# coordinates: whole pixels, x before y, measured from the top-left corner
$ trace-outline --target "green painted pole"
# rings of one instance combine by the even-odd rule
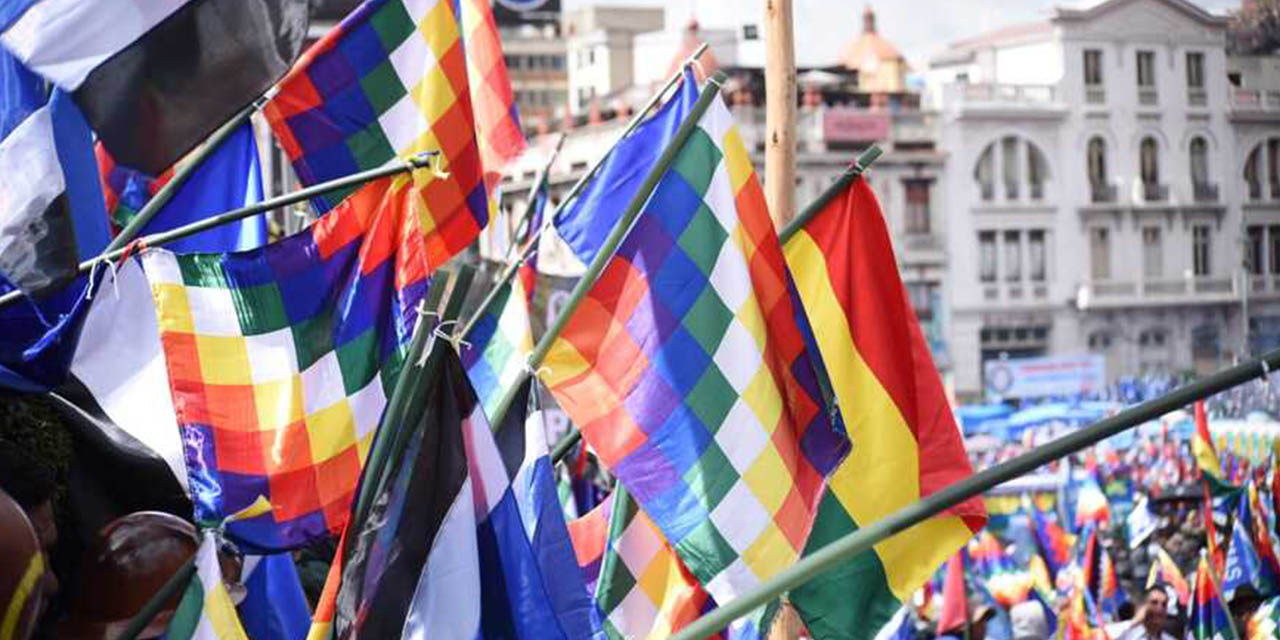
[[[532,221],[537,194],[548,181],[551,169],[561,151],[567,136],[562,132],[558,137],[553,149],[530,186],[524,202],[521,219],[514,229],[511,242],[504,257],[505,264],[511,262],[515,252],[519,250],[523,253],[528,250],[527,245],[536,242],[537,231],[526,228]],[[525,243],[517,240],[523,236]]]
[[[1174,390],[1166,395],[1138,405],[1039,447],[1022,455],[979,472],[835,541],[826,545],[770,578],[751,591],[722,605],[698,619],[675,636],[675,640],[694,640],[708,637],[763,604],[829,570],[848,559],[870,550],[881,541],[902,532],[1003,483],[1029,473],[1050,462],[1080,451],[1105,439],[1252,379],[1267,375],[1280,367],[1280,348],[1269,352],[1261,357],[1220,371]]]
[[[799,230],[835,197],[882,155],[881,149],[873,145],[860,154],[853,165],[848,169],[826,190],[812,203],[799,213],[779,234],[779,241],[783,244]],[[581,439],[581,433],[571,425],[570,430],[551,450],[551,461],[553,465],[559,463]]]
[[[362,172],[317,185],[242,208],[226,212],[166,231],[143,237],[149,247],[160,246],[193,235],[197,233],[284,206],[307,200],[315,196],[371,181],[379,178],[430,167],[432,159],[439,152],[425,152],[406,159],[396,161],[386,166]],[[120,247],[103,253],[79,264],[78,273],[88,273],[95,265],[116,260],[126,252],[127,247]],[[0,296],[0,308],[12,303],[24,295],[17,289]]]
[[[850,167],[829,187],[804,209],[779,232],[779,242],[783,245],[802,228],[835,197],[845,190],[852,181],[863,174],[869,166],[877,160],[884,152],[877,146],[873,145],[861,153]]]
[[[135,640],[138,636],[154,619],[170,599],[184,590],[196,572],[196,552],[192,555],[156,593],[131,620],[129,624],[115,640]]]
[[[708,45],[704,42],[685,61],[677,72],[670,77],[667,81],[632,118],[610,147],[573,186],[553,212],[544,222],[543,226],[531,235],[518,260],[511,261],[498,277],[489,293],[482,301],[477,309],[456,335],[463,338],[495,301],[500,291],[515,275],[520,265],[528,259],[537,245],[537,240],[543,232],[552,226],[559,212],[577,197],[586,185],[610,156],[619,143],[633,132],[643,121],[648,114],[660,103],[661,99],[681,78],[685,68],[692,64],[706,49]]]
[[[491,424],[501,424],[522,385],[542,363],[554,342],[603,271],[658,184],[697,125],[703,114],[717,96],[726,76],[718,71],[704,86],[700,96],[630,202],[579,280],[562,310],[537,343],[528,359],[528,364],[506,391],[491,420]]]
[[[214,152],[244,123],[258,110],[260,102],[256,102],[239,112],[212,133],[203,145],[192,154],[186,161],[182,162],[169,181],[160,188],[107,246],[105,250],[107,252],[122,248],[132,241],[160,210],[167,204],[195,170]]]

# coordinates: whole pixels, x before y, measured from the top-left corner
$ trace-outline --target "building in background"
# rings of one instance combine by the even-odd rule
[[[493,5],[495,19],[502,42],[506,65],[522,126],[530,132],[549,129],[550,123],[563,116],[568,104],[568,78],[566,52],[566,42],[561,33],[561,5],[559,0],[494,0]]]
[[[573,114],[585,113],[594,103],[598,109],[602,102],[611,99],[614,93],[630,88],[634,83],[635,59],[633,41],[637,34],[663,29],[663,10],[659,8],[585,5],[564,14],[562,31],[567,47],[567,59],[569,70],[569,105]]]
[[[1106,0],[1087,9],[1059,9],[1045,22],[1014,26],[957,43],[932,59],[927,74],[928,100],[944,119],[940,146],[950,154],[943,195],[948,202],[950,342],[957,393],[972,396],[983,391],[983,362],[996,358],[1095,353],[1105,356],[1108,378],[1154,372],[1209,371],[1244,351],[1245,307],[1252,318],[1273,317],[1278,294],[1267,271],[1272,243],[1280,250],[1280,212],[1266,181],[1265,157],[1270,138],[1280,132],[1280,103],[1269,102],[1265,90],[1246,91],[1229,83],[1225,43],[1227,20],[1184,0]],[[1241,241],[1247,235],[1256,255],[1251,257],[1254,280],[1246,286],[1241,268]]]

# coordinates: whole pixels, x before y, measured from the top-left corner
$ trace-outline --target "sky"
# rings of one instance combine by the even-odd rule
[[[921,70],[931,55],[944,48],[946,44],[1008,25],[1046,19],[1054,6],[1090,6],[1098,1],[1058,0],[873,0],[869,4],[876,10],[878,31],[901,50],[915,69]],[[868,4],[867,0],[793,0],[794,8],[798,63],[804,67],[834,63],[842,47],[861,31],[862,10]],[[566,9],[589,4],[664,6],[668,7],[668,21],[674,15],[678,25],[685,23],[692,12],[704,26],[713,26],[722,20],[738,22],[741,15],[763,15],[764,0],[562,0]],[[1212,13],[1221,13],[1239,6],[1239,0],[1191,0]]]

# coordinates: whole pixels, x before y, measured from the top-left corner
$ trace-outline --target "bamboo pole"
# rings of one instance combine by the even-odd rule
[[[491,424],[501,424],[522,385],[542,363],[556,339],[603,271],[661,179],[675,159],[676,155],[693,132],[703,114],[718,95],[725,76],[718,71],[705,85],[697,101],[639,188],[578,282],[560,313],[535,346],[528,359],[528,364],[505,392],[491,419]]]
[[[795,215],[795,136],[797,99],[792,0],[765,0],[765,35],[766,49],[765,72],[766,106],[765,190],[768,207],[776,228],[781,228]]]
[[[1220,392],[1280,368],[1280,349],[1275,349],[1258,358],[1220,371],[1174,390],[1168,394],[1133,407],[950,485],[877,521],[826,545],[765,581],[749,592],[724,604],[695,621],[675,636],[676,640],[693,640],[708,637],[759,606],[849,559],[871,549],[883,540],[904,531],[1003,483],[1033,471],[1051,461],[1068,456],[1105,439]]]
[[[869,166],[882,155],[881,149],[873,145],[862,152],[848,169],[812,203],[786,225],[779,234],[780,243],[784,244],[835,197],[845,190],[852,181],[864,173]],[[581,438],[581,433],[574,426],[570,425],[570,430],[551,450],[551,460],[553,465],[564,459]]]
[[[623,131],[608,148],[608,149],[574,185],[561,201],[552,214],[545,219],[543,226],[530,237],[518,260],[511,262],[498,277],[489,293],[482,301],[476,310],[458,332],[457,337],[464,337],[474,325],[489,309],[496,300],[500,290],[516,275],[519,265],[529,258],[541,234],[552,226],[560,211],[576,198],[612,153],[619,143],[633,132],[644,120],[647,115],[661,102],[661,98],[680,80],[685,69],[697,59],[706,49],[708,45],[704,42],[687,58],[681,66],[633,117]]]
[[[421,153],[405,159],[396,161],[386,166],[354,174],[241,208],[219,214],[173,229],[143,237],[146,245],[151,247],[164,245],[209,229],[233,222],[277,208],[304,201],[316,196],[384,177],[430,167],[432,160],[439,152],[432,151]],[[80,263],[77,270],[79,274],[89,273],[95,265],[116,260],[127,252],[127,246],[105,251],[101,254]],[[14,290],[0,296],[0,309],[24,296],[20,290]]]

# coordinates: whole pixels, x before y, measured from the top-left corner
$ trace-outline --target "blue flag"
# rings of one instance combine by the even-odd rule
[[[640,125],[627,137],[617,144],[594,177],[574,200],[566,204],[556,217],[555,225],[560,236],[571,248],[579,259],[589,264],[655,164],[696,101],[698,93],[696,81],[691,70],[686,70],[679,92],[658,109],[651,118]]]
[[[247,635],[256,640],[301,640],[306,637],[311,621],[310,610],[293,561],[288,553],[260,556],[246,556],[243,571],[246,596],[237,608],[242,625]]]
[[[48,389],[64,380],[83,317],[86,278],[74,276],[79,262],[100,252],[109,241],[109,229],[93,156],[91,131],[77,105],[61,90],[53,90],[5,50],[0,49],[0,194],[0,294],[20,289],[29,293],[49,287],[62,287],[0,309],[0,386],[30,391]]]
[[[1237,513],[1232,526],[1231,538],[1222,577],[1222,587],[1223,595],[1228,601],[1232,600],[1237,590],[1243,587],[1252,587],[1259,596],[1266,597],[1274,594],[1277,589],[1277,577],[1269,565],[1263,561],[1254,543],[1250,528],[1253,522],[1252,512],[1247,496],[1241,495],[1239,501]]]
[[[172,197],[142,229],[140,236],[170,230],[220,213],[260,202],[263,198],[261,172],[256,142],[251,124],[246,122],[219,145],[188,177]],[[266,215],[258,215],[237,222],[219,226],[165,245],[176,253],[241,251],[256,248],[267,242]],[[113,164],[103,168],[104,178],[115,203],[112,215],[122,226],[146,204],[155,189],[156,180],[132,168]]]

